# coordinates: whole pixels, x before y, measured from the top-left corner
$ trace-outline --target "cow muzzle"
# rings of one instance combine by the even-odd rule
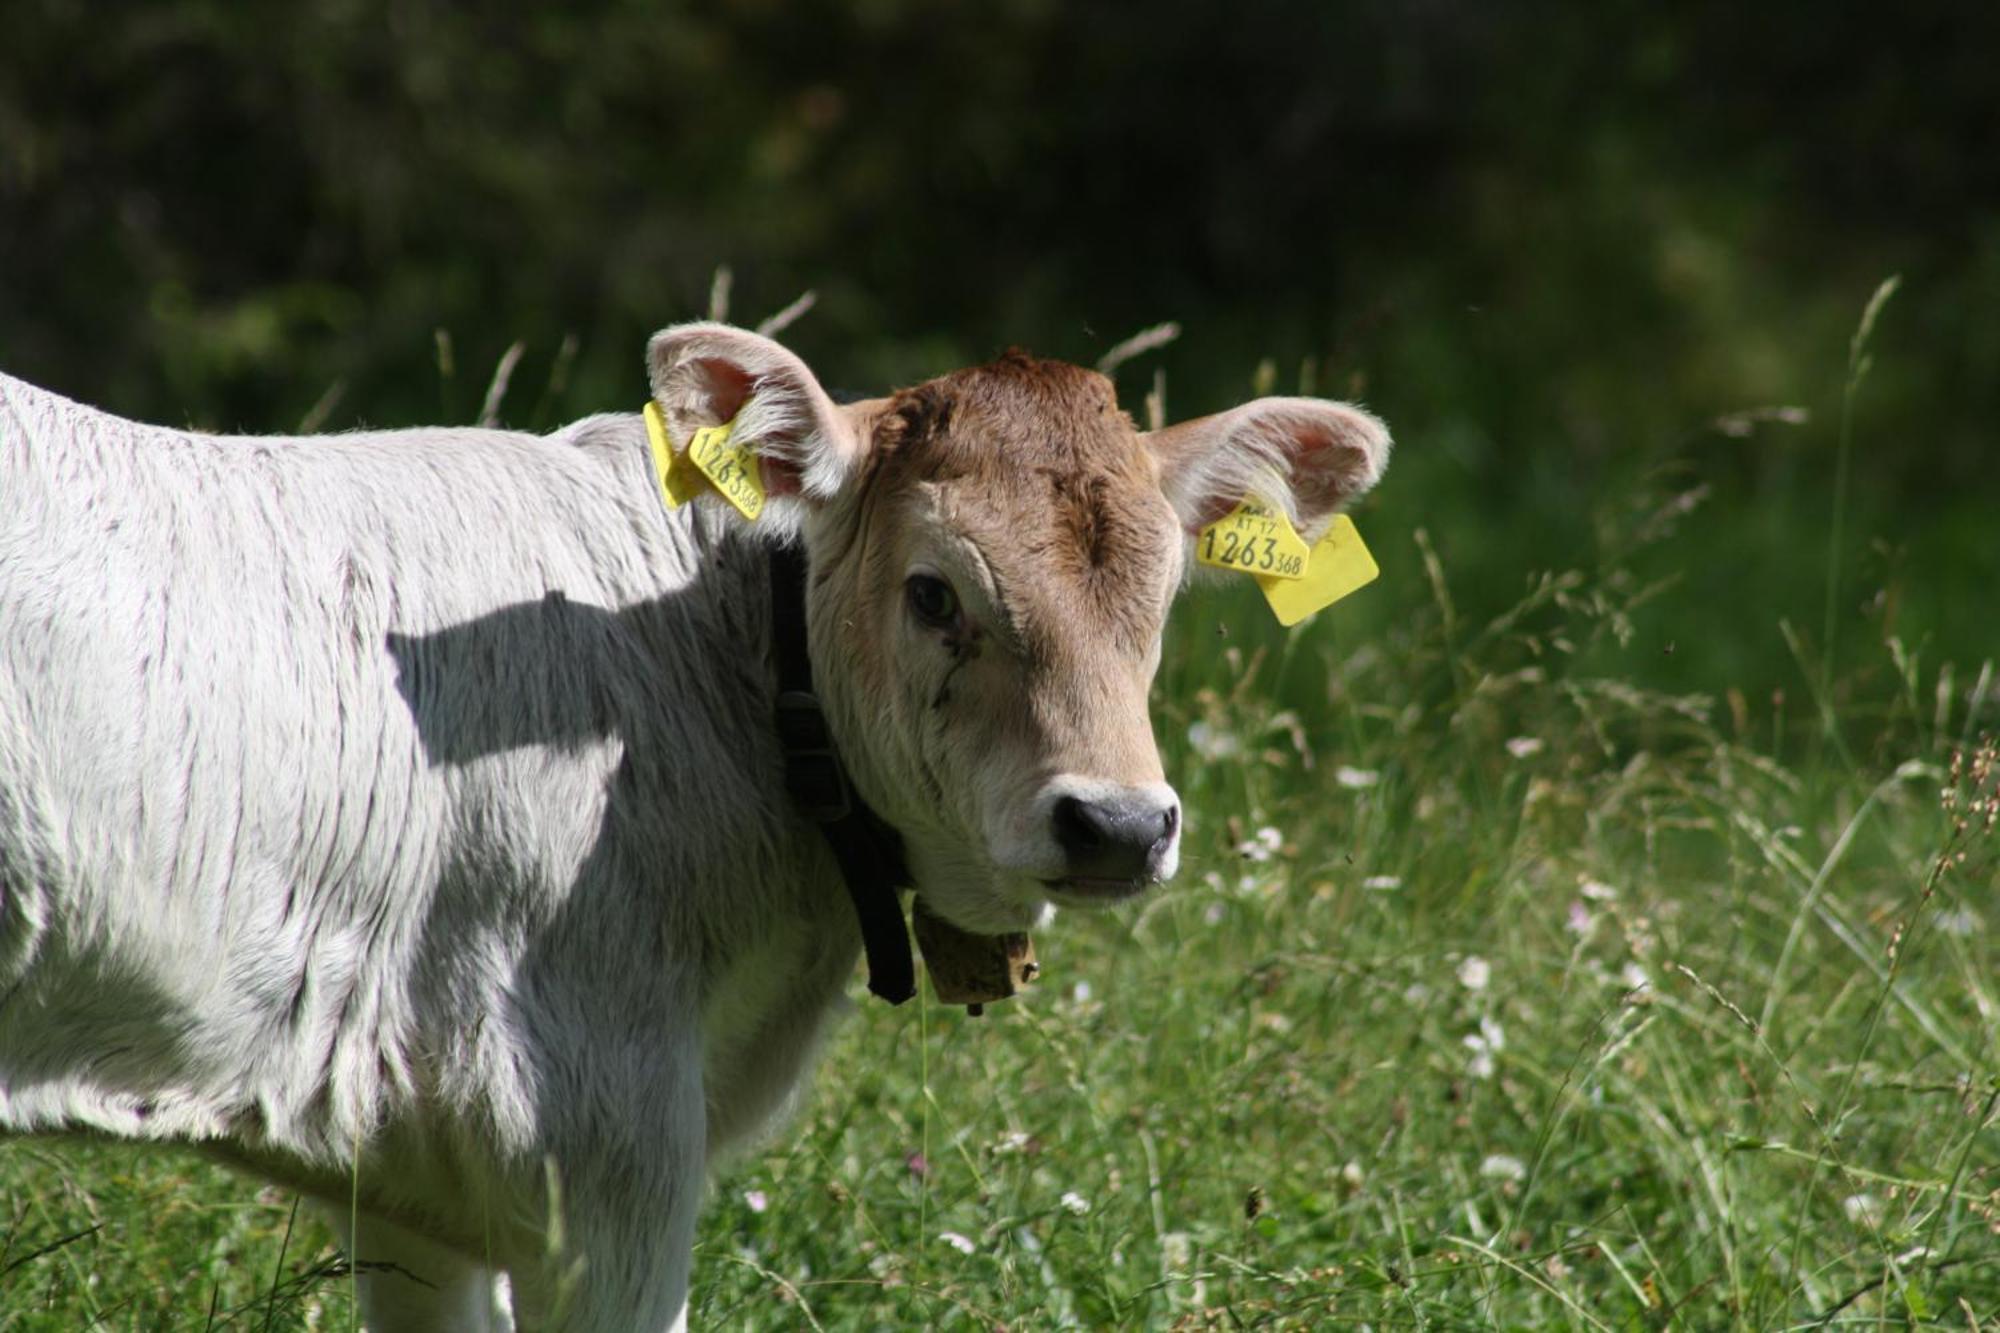
[[[1054,896],[1066,901],[1092,903],[1117,901],[1170,877],[1177,870],[1181,813],[1177,795],[1163,783],[1135,786],[1065,776],[1049,784],[1036,804],[1046,810],[1046,835],[1055,849],[1056,873],[1043,881]]]

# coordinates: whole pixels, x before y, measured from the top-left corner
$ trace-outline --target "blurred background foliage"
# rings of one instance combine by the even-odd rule
[[[1446,0],[1069,7],[1046,1],[671,4],[602,0],[548,7],[175,0],[116,8],[74,0],[11,0],[0,62],[0,368],[126,415],[211,429],[260,432],[471,419],[505,348],[526,345],[500,417],[528,429],[638,402],[645,335],[706,311],[717,266],[733,268],[732,314],[751,323],[812,288],[818,307],[785,335],[834,388],[873,391],[984,358],[1012,343],[1087,362],[1141,326],[1175,319],[1184,336],[1119,373],[1131,409],[1162,372],[1173,418],[1219,409],[1264,386],[1363,399],[1395,427],[1400,454],[1362,523],[1385,564],[1385,587],[1343,613],[1362,635],[1431,598],[1412,534],[1427,531],[1462,611],[1512,606],[1540,570],[1621,566],[1669,584],[1608,647],[1661,685],[1740,690],[1756,712],[1802,675],[1776,626],[1787,619],[1817,653],[1848,338],[1877,283],[1900,273],[1856,407],[1853,497],[1840,557],[1844,666],[1888,668],[1882,638],[1971,665],[1991,652],[2000,482],[1990,443],[2000,412],[2000,9],[1990,6],[1475,4]],[[1663,513],[1678,537],[1635,551],[1632,534]]]

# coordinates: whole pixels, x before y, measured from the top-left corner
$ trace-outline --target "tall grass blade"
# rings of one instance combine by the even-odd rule
[[[1146,353],[1168,345],[1180,337],[1181,327],[1178,322],[1166,321],[1139,331],[1108,349],[1099,359],[1096,366],[1100,373],[1111,376],[1124,364]]]
[[[497,428],[500,423],[500,410],[514,372],[525,352],[525,342],[517,340],[506,349],[498,361],[486,392],[477,422],[483,428]]]
[[[717,266],[712,276],[707,315],[708,320],[719,323],[727,323],[729,316],[734,272],[725,264]]]
[[[816,290],[808,289],[786,306],[758,324],[755,331],[763,336],[774,337],[788,328],[812,309],[818,300]]]
[[[1873,362],[1867,348],[1883,309],[1900,285],[1900,275],[1893,275],[1882,282],[1868,301],[1850,344],[1847,373],[1843,390],[1836,462],[1834,500],[1829,530],[1819,687],[1823,700],[1832,700],[1836,667],[1840,578],[1850,482],[1856,396]],[[1839,723],[1829,706],[1822,711],[1822,721],[1829,740],[1833,738]]]

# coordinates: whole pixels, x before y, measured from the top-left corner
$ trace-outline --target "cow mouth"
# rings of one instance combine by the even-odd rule
[[[1059,901],[1096,905],[1120,901],[1138,895],[1158,882],[1150,876],[1128,877],[1070,876],[1057,879],[1043,881],[1045,888]]]

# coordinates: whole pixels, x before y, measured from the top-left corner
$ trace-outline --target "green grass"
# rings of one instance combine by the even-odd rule
[[[1039,940],[1046,980],[979,1021],[925,1002],[895,1012],[867,1002],[843,1029],[796,1121],[720,1177],[700,1234],[695,1324],[735,1328],[1246,1327],[1580,1328],[1983,1327],[2000,1323],[2000,1092],[1992,895],[2000,853],[1962,771],[1953,812],[1939,798],[1994,710],[1987,676],[1864,663],[1894,684],[1843,717],[1844,751],[1820,745],[1816,706],[1766,707],[1650,691],[1625,629],[1648,597],[1620,575],[1548,574],[1506,615],[1474,622],[1451,608],[1449,570],[1374,533],[1395,575],[1362,595],[1398,613],[1364,641],[1338,608],[1307,631],[1279,632],[1246,587],[1198,590],[1179,618],[1161,688],[1159,730],[1191,812],[1187,866],[1174,884],[1133,910],[1064,917]],[[17,1142],[0,1147],[0,1329],[347,1328],[349,1293],[325,1234],[282,1195],[178,1156]]]

